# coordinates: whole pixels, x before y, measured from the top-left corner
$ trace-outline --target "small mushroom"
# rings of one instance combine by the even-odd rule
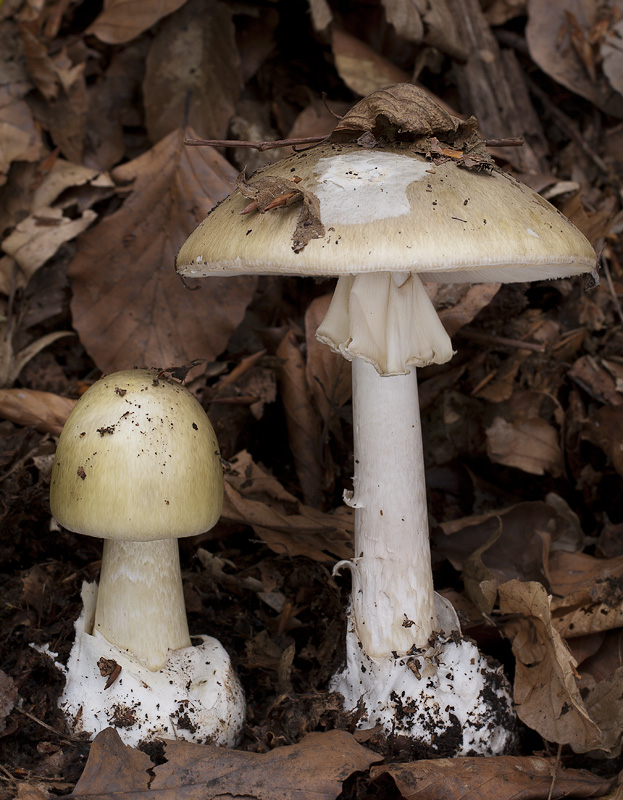
[[[331,685],[343,695],[346,710],[357,710],[362,727],[381,723],[386,732],[408,736],[438,754],[502,753],[513,741],[513,713],[508,684],[498,668],[481,655],[473,643],[461,637],[456,613],[433,592],[416,367],[449,361],[454,351],[422,282],[514,282],[566,277],[594,270],[597,259],[588,241],[567,219],[536,193],[494,166],[475,130],[474,120],[464,123],[445,113],[413,85],[397,85],[364,98],[339,124],[329,142],[271,165],[213,209],[180,250],[176,267],[184,277],[275,273],[339,277],[331,304],[316,336],[353,363],[354,489],[344,498],[355,510],[355,557],[348,565],[353,577],[347,640],[347,664]],[[270,201],[271,181],[282,192],[285,178],[300,195],[300,203],[277,208]],[[262,187],[261,213],[247,214],[253,186]]]
[[[60,435],[51,477],[50,501],[53,515],[66,529],[105,539],[99,587],[83,586],[84,611],[76,625],[76,640],[68,664],[66,685],[60,703],[75,730],[95,734],[111,723],[120,726],[124,740],[130,745],[162,735],[228,744],[235,743],[244,719],[244,696],[227,654],[217,640],[202,635],[200,644],[192,646],[186,618],[177,539],[210,530],[220,516],[223,499],[223,477],[217,440],[207,415],[192,394],[178,382],[158,376],[158,370],[136,369],[111,374],[97,381],[77,402]],[[101,664],[111,662],[119,666],[106,675],[117,675],[113,682],[102,679]]]

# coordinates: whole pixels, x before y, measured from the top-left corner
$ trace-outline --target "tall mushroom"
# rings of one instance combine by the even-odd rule
[[[207,415],[192,394],[181,384],[160,375],[157,370],[138,369],[114,373],[97,381],[78,401],[61,432],[51,478],[50,502],[53,515],[67,529],[104,539],[100,584],[83,586],[84,610],[76,626],[76,640],[68,663],[66,685],[60,703],[74,730],[94,734],[111,724],[118,726],[129,745],[163,735],[233,744],[237,739],[245,716],[244,696],[227,654],[217,640],[203,635],[199,644],[192,646],[186,618],[177,539],[210,530],[219,518],[223,500],[223,477],[217,440]]]
[[[476,131],[475,119],[462,122],[446,113],[412,85],[397,85],[368,96],[347,114],[326,143],[269,166],[249,181],[241,176],[238,188],[208,216],[184,244],[177,258],[177,270],[186,277],[275,273],[339,277],[333,300],[316,336],[353,363],[354,489],[344,500],[355,509],[355,557],[349,565],[353,578],[344,670],[332,683],[345,697],[345,709],[357,709],[365,727],[381,723],[386,731],[410,736],[424,747],[441,754],[501,753],[512,741],[512,707],[505,678],[458,631],[456,616],[433,592],[416,371],[416,367],[450,360],[453,348],[420,279],[444,282],[510,282],[564,277],[594,270],[595,254],[583,235],[549,203],[494,165]]]

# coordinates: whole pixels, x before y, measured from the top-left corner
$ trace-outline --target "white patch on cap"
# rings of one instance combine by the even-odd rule
[[[538,233],[536,233],[533,229],[529,228],[527,228],[527,232],[532,236],[536,238],[541,238]]]
[[[425,179],[431,165],[405,155],[374,152],[362,152],[353,154],[332,156],[319,160],[315,172],[319,181],[315,191],[320,203],[321,222],[326,226],[333,224],[360,224],[408,214],[411,210],[405,190],[412,182]]]

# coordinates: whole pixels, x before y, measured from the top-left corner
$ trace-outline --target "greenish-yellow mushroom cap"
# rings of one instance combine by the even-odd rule
[[[223,498],[223,476],[217,439],[206,413],[193,395],[182,385],[159,375],[157,370],[137,369],[114,373],[99,380],[81,397],[69,417],[60,436],[51,478],[50,502],[53,515],[66,529],[107,539],[146,541],[189,536],[211,529],[221,514]]]

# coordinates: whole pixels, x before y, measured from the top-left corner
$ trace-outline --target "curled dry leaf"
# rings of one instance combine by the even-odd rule
[[[498,587],[501,613],[518,617],[504,625],[505,635],[511,640],[516,662],[514,689],[514,701],[518,716],[527,726],[535,730],[546,740],[587,750],[598,749],[602,743],[601,733],[596,723],[590,718],[577,686],[577,665],[568,648],[552,623],[549,597],[541,583],[512,580]]]
[[[391,130],[394,137],[399,135],[403,138],[437,137],[441,141],[452,139],[462,124],[461,120],[451,115],[435,102],[428,92],[406,82],[396,84],[380,89],[357,103],[338,123],[331,137],[332,141],[350,141],[354,135],[370,132],[380,135]]]
[[[583,770],[561,770],[553,759],[530,757],[501,756],[484,758],[471,757],[415,761],[411,763],[372,767],[370,776],[375,779],[384,774],[390,774],[404,800],[508,800],[550,797],[554,800],[573,797],[578,798],[601,797],[611,788],[612,782]]]
[[[453,115],[427,91],[408,83],[401,83],[382,88],[359,101],[338,123],[329,138],[330,142],[352,142],[371,149],[379,143],[408,143],[415,151],[431,157],[432,165],[453,159],[459,167],[477,170],[493,170],[494,162],[478,132],[478,124],[474,116],[464,121]]]
[[[443,523],[440,527],[446,535],[434,537],[435,553],[449,559],[455,568],[462,571],[465,588],[472,600],[483,613],[490,613],[496,600],[497,585],[516,578],[523,581],[536,581],[549,587],[548,555],[551,548],[581,546],[583,538],[578,522],[548,503],[537,501],[523,503],[498,511]]]
[[[13,336],[14,326],[10,323],[0,322],[0,388],[9,388],[14,384],[23,368],[35,355],[58,339],[67,336],[73,336],[73,331],[58,331],[47,334],[35,340],[17,352],[13,351]]]
[[[61,245],[73,239],[88,228],[97,217],[95,212],[88,209],[75,219],[65,216],[61,208],[53,207],[39,207],[36,212],[20,222],[13,231],[2,243],[2,249],[16,260],[28,281],[33,273],[58,251]]]
[[[128,800],[160,796],[183,797],[187,800],[204,800],[207,790],[210,797],[241,797],[259,800],[334,800],[342,791],[343,782],[355,772],[364,771],[380,757],[358,744],[352,735],[340,730],[308,734],[296,745],[278,747],[267,754],[262,754],[179,741],[165,741],[164,746],[164,763],[155,766],[146,754],[124,745],[115,730],[108,727],[96,737],[91,748],[86,767],[72,795],[75,800],[96,796],[109,798],[118,793]]]
[[[63,426],[76,401],[70,398],[64,397],[52,393],[19,388],[0,390],[0,417],[22,426],[31,426],[41,432],[59,435]]]
[[[225,499],[222,515],[223,519],[252,526],[256,534],[276,553],[291,556],[302,555],[321,562],[352,558],[353,515],[351,509],[341,508],[330,515],[302,504],[275,479],[254,463],[247,451],[241,451],[231,462],[231,471],[225,475]]]
[[[563,458],[558,439],[558,434],[555,428],[541,418],[518,418],[509,423],[501,417],[496,417],[486,432],[487,440],[487,454],[493,462],[520,469],[531,474],[542,475],[547,472],[555,477],[562,474],[563,466]]]
[[[587,554],[558,551],[551,554],[550,563],[551,590],[556,596],[551,601],[552,621],[558,632],[567,638],[623,627],[623,556],[610,559],[600,559]]]
[[[117,180],[132,181],[132,192],[118,211],[107,217],[79,240],[77,253],[68,270],[73,290],[72,309],[75,327],[83,343],[100,369],[105,372],[146,364],[164,367],[201,358],[211,361],[223,350],[231,334],[240,322],[253,293],[257,279],[248,277],[212,278],[195,291],[185,289],[172,266],[179,246],[199,223],[214,204],[230,192],[236,171],[212,148],[184,148],[184,135],[194,136],[194,132],[178,130],[170,134],[151,150],[117,169],[114,176]]]
[[[131,41],[146,31],[162,18],[182,7],[187,0],[159,0],[155,2],[151,0],[108,0],[104,5],[104,9],[87,30],[86,33],[95,35],[100,41],[110,44],[123,44]]]
[[[275,212],[282,208],[298,203],[302,203],[293,237],[292,249],[298,253],[313,239],[325,236],[325,230],[320,218],[320,205],[318,196],[298,185],[300,178],[291,179],[265,175],[248,182],[243,172],[238,176],[236,183],[242,195],[252,200],[239,214],[246,214],[256,212],[262,213]]]
[[[55,203],[61,194],[79,187],[89,186],[93,193],[92,197],[88,197],[86,202],[90,205],[101,198],[100,191],[108,191],[115,188],[115,184],[107,173],[103,173],[98,170],[69,162],[57,156],[52,166],[37,186],[33,193],[31,207],[34,213]],[[65,195],[62,203],[57,203],[61,207],[66,207],[76,200],[75,196],[70,193],[69,198]]]

